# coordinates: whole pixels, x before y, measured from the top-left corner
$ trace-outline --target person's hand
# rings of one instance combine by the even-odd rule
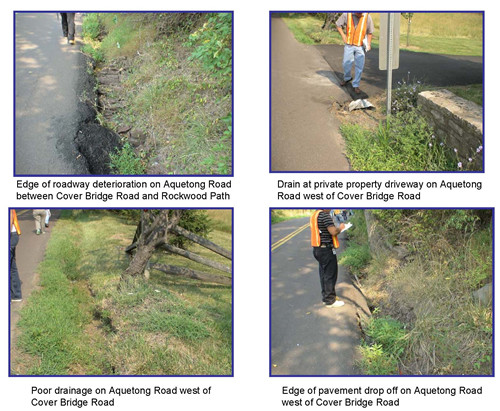
[[[371,44],[367,44],[366,46],[366,50],[367,52],[371,50]]]
[[[345,224],[344,223],[340,223],[339,227],[338,227],[340,231],[344,230],[345,228]]]

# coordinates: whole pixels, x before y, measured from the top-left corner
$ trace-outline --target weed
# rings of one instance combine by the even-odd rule
[[[114,174],[133,175],[137,175],[144,174],[145,166],[142,159],[136,155],[132,147],[129,142],[126,142],[121,149],[117,149],[117,154],[110,154],[110,160],[111,158],[110,166]]]

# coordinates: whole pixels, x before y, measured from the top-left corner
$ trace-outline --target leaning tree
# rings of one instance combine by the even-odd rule
[[[170,238],[174,236],[180,236],[220,255],[231,261],[232,257],[231,252],[201,236],[186,229],[181,226],[182,217],[186,210],[172,209],[162,209],[160,210],[142,210],[141,215],[132,244],[126,248],[126,252],[133,256],[128,268],[122,274],[122,279],[140,276],[149,277],[149,270],[155,269],[165,273],[215,283],[230,285],[232,281],[230,277],[163,263],[151,263],[150,261],[156,251],[163,251],[169,254],[175,254],[215,269],[226,274],[231,274],[231,267],[199,255],[170,243]]]

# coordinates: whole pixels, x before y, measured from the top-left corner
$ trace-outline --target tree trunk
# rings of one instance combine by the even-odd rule
[[[169,252],[180,255],[191,260],[208,266],[229,274],[231,274],[231,268],[224,265],[218,262],[211,260],[189,251],[167,244],[164,244],[161,248]]]
[[[229,277],[193,270],[182,267],[175,266],[164,264],[151,264],[151,268],[156,269],[165,273],[178,276],[209,282],[225,285],[231,285],[232,279]]]
[[[141,221],[135,236],[138,239],[136,243],[136,252],[128,268],[122,274],[122,279],[126,279],[132,277],[144,275],[147,265],[155,250],[166,243],[168,231],[179,222],[183,210],[175,210],[170,222],[168,215],[170,210],[166,209],[161,209],[156,215],[151,211],[145,210],[141,212]]]
[[[179,226],[176,226],[172,228],[174,232],[194,242],[203,246],[204,247],[209,249],[226,258],[231,260],[232,256],[231,252],[206,239],[205,239],[190,232]]]

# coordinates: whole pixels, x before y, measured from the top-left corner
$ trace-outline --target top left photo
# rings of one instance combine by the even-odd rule
[[[15,117],[14,150],[14,176],[75,175],[146,175],[233,176],[233,12],[51,12],[14,12],[14,95]]]

